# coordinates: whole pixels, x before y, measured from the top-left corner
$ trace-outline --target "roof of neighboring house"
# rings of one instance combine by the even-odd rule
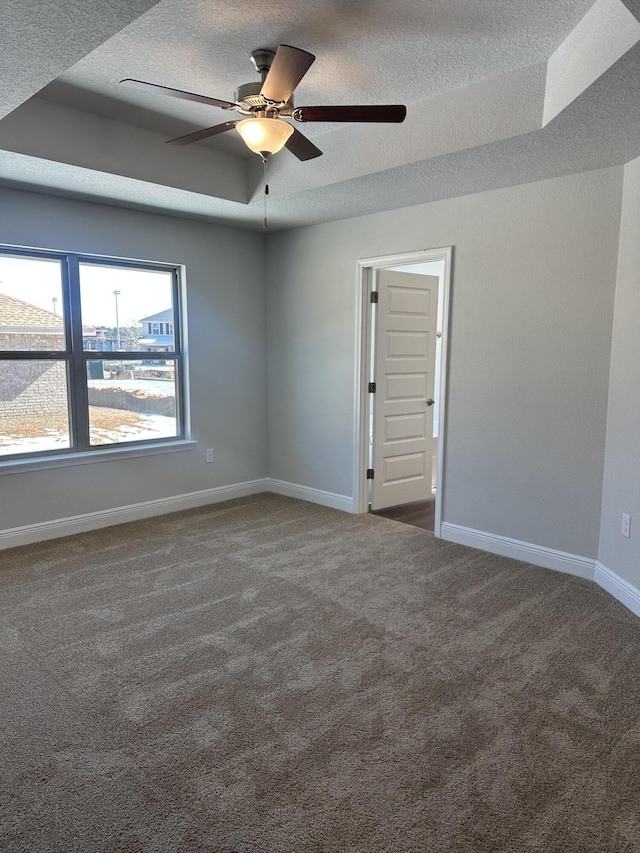
[[[173,322],[173,313],[172,309],[167,309],[163,311],[147,317],[141,318],[139,322]]]
[[[31,327],[36,327],[40,330],[46,330],[45,333],[56,334],[63,334],[63,319],[60,315],[5,294],[0,293],[0,327],[21,328],[27,329]]]
[[[173,336],[161,335],[151,337],[147,336],[138,339],[137,343],[143,345],[169,346],[173,346],[174,342]]]

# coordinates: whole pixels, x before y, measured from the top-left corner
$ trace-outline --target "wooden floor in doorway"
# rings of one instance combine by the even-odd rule
[[[435,510],[435,496],[428,499],[401,505],[380,510],[373,512],[373,514],[393,520],[419,527],[433,532],[434,528]]]

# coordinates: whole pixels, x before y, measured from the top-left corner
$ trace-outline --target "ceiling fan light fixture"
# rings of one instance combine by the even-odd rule
[[[235,129],[239,132],[248,148],[259,155],[275,154],[282,149],[295,129],[286,122],[276,118],[255,117],[242,120],[236,124]]]

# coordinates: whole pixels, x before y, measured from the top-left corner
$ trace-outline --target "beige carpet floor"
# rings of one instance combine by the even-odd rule
[[[262,495],[0,553],[0,851],[40,853],[187,853],[454,853],[481,851],[568,853],[640,851],[640,621],[592,583],[437,540],[418,528],[371,516],[358,517],[273,495]]]

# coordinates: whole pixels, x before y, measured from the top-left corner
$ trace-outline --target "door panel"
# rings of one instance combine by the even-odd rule
[[[427,373],[414,373],[410,374],[388,374],[386,378],[386,395],[389,400],[414,400],[418,398],[422,400],[427,399],[428,385],[428,377]]]
[[[424,479],[424,469],[425,457],[424,453],[420,453],[407,454],[390,457],[386,457],[384,461],[384,468],[385,480],[387,484],[394,482],[405,482],[409,480]]]
[[[388,335],[387,345],[388,359],[426,358],[428,356],[429,340],[429,336],[426,332],[390,331]],[[389,319],[397,320],[399,315],[389,315]],[[405,317],[409,315],[400,315]]]
[[[389,286],[389,314],[397,314],[395,313],[403,314],[410,313],[416,315],[430,316],[431,312],[430,307],[430,292],[426,291],[422,292],[417,290],[413,287],[403,287]]]
[[[385,421],[386,428],[385,441],[389,442],[419,438],[425,434],[426,428],[426,413],[415,413],[406,415],[388,416]]]
[[[433,406],[427,406],[427,400],[434,394],[436,325],[439,277],[385,270],[380,270],[378,276],[378,294],[375,370],[377,392],[374,397],[374,432],[372,506],[374,510],[427,498],[431,495],[432,479],[432,461],[435,451],[433,435]]]

